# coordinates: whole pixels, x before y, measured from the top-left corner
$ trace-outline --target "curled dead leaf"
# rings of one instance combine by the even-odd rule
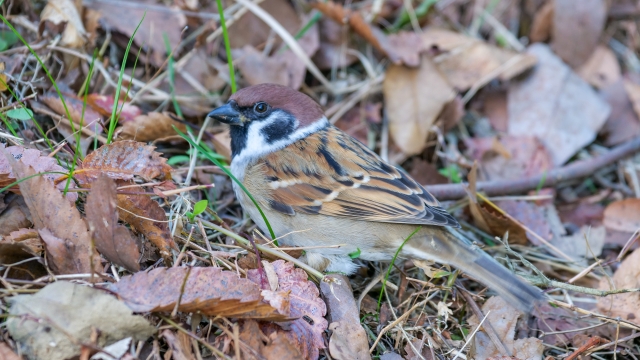
[[[148,272],[141,272],[131,276],[123,277],[118,283],[110,285],[110,289],[116,293],[128,307],[137,312],[171,312],[178,302],[178,311],[185,312],[197,312],[205,315],[280,321],[288,320],[290,316],[289,311],[289,293],[280,291],[279,295],[285,299],[277,309],[263,299],[260,288],[250,280],[239,278],[236,273],[212,267],[178,267],[176,268],[157,268]]]
[[[131,272],[136,272],[140,270],[138,261],[141,256],[138,245],[127,228],[118,224],[118,211],[116,207],[116,183],[104,174],[92,183],[90,194],[87,197],[85,208],[86,218],[93,236],[97,250],[109,260],[116,264],[124,267]]]
[[[388,69],[384,80],[383,87],[386,109],[389,120],[389,127],[390,133],[396,145],[407,155],[416,154],[423,150],[426,145],[428,135],[434,123],[447,103],[455,99],[455,93],[446,79],[428,56],[422,55],[420,67],[416,69],[398,65],[391,65]]]
[[[81,183],[86,184],[91,182],[103,173],[114,179],[123,179],[127,180],[132,179],[135,175],[139,176],[148,181],[155,178],[166,179],[170,178],[171,167],[166,164],[167,159],[160,156],[160,153],[153,151],[155,147],[139,142],[126,140],[105,145],[90,154],[83,160],[81,168],[74,175]]]

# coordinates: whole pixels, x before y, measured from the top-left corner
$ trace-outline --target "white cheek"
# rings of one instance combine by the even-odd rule
[[[287,137],[283,139],[269,143],[261,130],[277,121],[280,115],[276,112],[264,120],[257,122],[251,124],[248,130],[245,148],[233,158],[231,165],[231,171],[234,176],[242,181],[244,177],[244,172],[248,165],[249,165],[261,157],[268,154],[281,149],[311,134],[329,126],[328,120],[324,117],[303,128],[299,128]],[[285,184],[278,184],[279,187]]]

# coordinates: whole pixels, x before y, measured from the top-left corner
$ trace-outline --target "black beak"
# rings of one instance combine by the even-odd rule
[[[217,108],[210,112],[207,116],[211,118],[215,119],[223,123],[234,125],[243,125],[240,117],[240,113],[236,102],[232,100],[224,105]]]

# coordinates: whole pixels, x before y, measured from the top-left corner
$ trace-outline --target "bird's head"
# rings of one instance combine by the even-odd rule
[[[240,157],[250,159],[255,158],[280,149],[329,125],[321,106],[308,96],[291,88],[274,84],[261,84],[242,89],[232,95],[227,103],[211,111],[207,116],[232,126],[230,132],[233,161]]]

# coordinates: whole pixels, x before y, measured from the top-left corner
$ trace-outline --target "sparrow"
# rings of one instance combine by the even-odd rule
[[[229,170],[245,187],[262,209],[280,244],[307,248],[301,259],[316,270],[352,274],[357,268],[349,254],[358,253],[360,259],[372,261],[390,261],[402,245],[398,258],[432,261],[452,265],[491,288],[521,310],[528,311],[544,297],[538,289],[524,282],[479,248],[454,236],[446,227],[459,227],[457,220],[445,210],[435,198],[406,173],[387,163],[365,145],[329,123],[320,105],[305,94],[284,86],[272,84],[261,84],[242,89],[233,94],[226,104],[211,111],[207,116],[230,125],[232,159]],[[253,202],[238,185],[233,183],[236,197],[244,210],[264,233],[268,233],[266,223]],[[322,247],[343,244],[339,247]]]

